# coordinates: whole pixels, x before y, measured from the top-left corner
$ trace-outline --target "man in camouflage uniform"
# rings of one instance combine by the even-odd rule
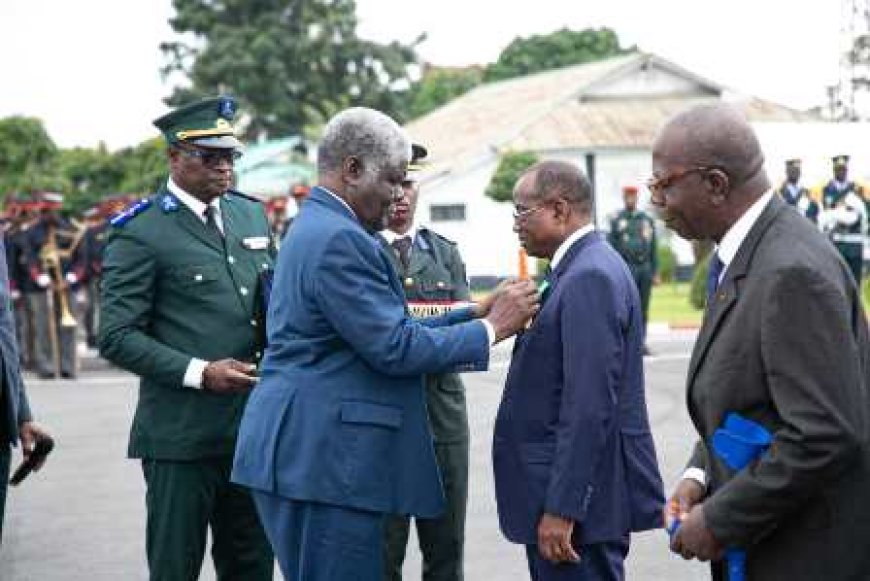
[[[455,581],[463,579],[464,534],[468,484],[469,432],[464,387],[458,373],[425,376],[428,415],[446,499],[445,513],[436,519],[416,519],[416,526],[423,559],[423,581]],[[406,181],[402,184],[404,197],[397,203],[386,230],[380,234],[382,244],[394,263],[413,314],[427,316],[449,309],[453,303],[471,300],[464,264],[454,242],[415,222],[418,193],[419,161],[426,156],[425,148],[414,144],[412,161]],[[403,515],[388,517],[385,529],[385,579],[392,581],[401,580],[403,563],[410,527],[410,517]]]
[[[847,178],[849,155],[840,155],[833,158],[833,166],[834,178],[824,187],[822,195],[822,208],[823,212],[821,224],[822,230],[827,234],[849,266],[859,286],[862,280],[864,236],[867,230],[867,208],[864,201],[862,188]]]
[[[644,330],[646,332],[651,291],[653,284],[657,279],[657,242],[654,221],[647,213],[637,209],[638,190],[636,186],[628,185],[623,187],[624,208],[612,220],[608,240],[627,263],[637,286],[641,300]],[[644,355],[650,355],[649,349],[644,341]]]
[[[783,200],[798,211],[802,215],[817,225],[819,214],[819,204],[811,198],[807,189],[800,185],[801,169],[801,159],[791,159],[786,161],[786,179],[781,186],[778,191]]]

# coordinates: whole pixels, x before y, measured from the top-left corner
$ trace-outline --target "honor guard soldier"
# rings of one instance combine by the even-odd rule
[[[446,501],[445,511],[442,516],[432,519],[416,519],[416,528],[423,559],[423,580],[428,581],[457,581],[463,579],[463,554],[468,482],[469,432],[464,387],[460,376],[456,372],[425,376],[428,417],[434,440],[436,457],[441,475]],[[403,196],[396,204],[388,223],[388,229],[380,233],[380,241],[393,261],[413,315],[423,317],[441,314],[459,303],[471,301],[464,264],[455,243],[415,221],[419,190],[420,162],[428,154],[424,147],[414,144],[411,164],[402,186]],[[402,566],[409,534],[410,518],[402,514],[387,518],[385,529],[385,579],[393,581],[402,579]]]
[[[646,213],[637,209],[638,189],[635,185],[625,185],[623,189],[624,208],[611,220],[608,240],[613,247],[622,257],[629,267],[638,289],[641,300],[644,334],[646,330],[652,285],[657,279],[657,241],[654,220]],[[649,351],[644,340],[644,354],[649,356]]]
[[[849,155],[840,155],[833,158],[833,167],[834,177],[824,188],[822,194],[823,218],[821,224],[822,229],[830,238],[850,268],[859,286],[862,278],[864,236],[867,230],[867,211],[861,187],[847,179]]]
[[[273,266],[274,253],[267,219],[260,201],[231,189],[234,160],[241,156],[241,144],[234,135],[235,101],[227,96],[201,100],[179,108],[153,122],[166,139],[170,178],[158,192],[113,217],[103,259],[99,343],[101,354],[113,363],[140,376],[139,396],[128,447],[128,457],[141,460],[146,487],[147,529],[147,557],[151,580],[198,580],[209,527],[218,580],[258,581],[273,579],[273,557],[249,493],[229,480],[239,421],[249,393],[256,381],[256,367],[262,355],[258,319],[259,275]]]
[[[108,224],[106,219],[115,212],[107,212],[107,201],[87,209],[84,214],[86,229],[82,241],[82,254],[85,265],[84,276],[84,288],[86,295],[86,306],[84,316],[84,323],[87,346],[91,348],[97,348],[97,325],[99,309],[99,286],[102,268],[102,256],[106,240]]]
[[[819,204],[811,198],[807,189],[800,184],[801,170],[801,159],[790,159],[785,162],[786,178],[779,190],[779,194],[786,203],[793,207],[802,215],[814,223],[818,225],[819,209]]]
[[[39,195],[39,219],[27,232],[24,242],[28,279],[24,294],[33,318],[34,356],[35,371],[42,380],[59,376],[66,379],[75,379],[77,370],[77,363],[75,339],[77,323],[72,313],[72,290],[77,288],[83,277],[83,265],[80,252],[80,241],[84,232],[59,214],[64,201],[61,193],[45,192]]]
[[[38,218],[35,204],[32,199],[19,196],[7,201],[10,217],[9,227],[5,234],[6,250],[11,298],[15,316],[15,327],[21,367],[28,370],[35,369],[34,356],[33,317],[24,293],[31,291],[41,291],[29,277],[25,242],[29,230],[35,223]]]

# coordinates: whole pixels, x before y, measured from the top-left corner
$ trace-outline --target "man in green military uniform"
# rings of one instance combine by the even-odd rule
[[[258,581],[273,578],[273,559],[248,491],[229,482],[237,428],[248,394],[256,382],[255,371],[263,347],[258,340],[258,279],[273,263],[274,254],[265,213],[260,202],[230,189],[234,161],[241,152],[231,124],[236,108],[234,100],[224,97],[201,100],[169,113],[154,122],[167,140],[170,175],[165,187],[111,219],[112,229],[104,253],[99,342],[103,357],[140,376],[139,399],[131,431],[128,456],[141,459],[147,491],[147,553],[151,580],[191,581],[199,578],[209,526],[213,537],[212,553],[218,580]]]
[[[627,263],[637,286],[641,300],[644,330],[646,332],[651,291],[652,286],[657,280],[657,242],[654,221],[647,213],[637,209],[638,190],[636,186],[627,185],[623,187],[624,208],[612,220],[608,240]],[[649,355],[649,350],[644,340],[644,354]]]
[[[469,431],[463,382],[456,373],[425,376],[428,415],[446,499],[445,513],[436,519],[416,519],[417,532],[423,557],[423,581],[463,580],[463,551],[468,482],[469,444]],[[396,204],[387,229],[380,234],[381,243],[392,258],[403,286],[412,314],[423,316],[436,314],[459,302],[471,300],[463,262],[455,244],[426,227],[414,224],[418,197],[419,162],[428,153],[422,146],[414,145],[412,161],[402,188],[404,195]],[[385,528],[385,577],[389,580],[400,580],[411,520],[406,515],[396,515],[388,518]]]
[[[854,182],[848,179],[848,155],[838,155],[833,158],[833,179],[825,185],[822,194],[822,213],[820,224],[823,231],[827,234],[849,266],[859,286],[862,280],[864,237],[867,230],[868,212],[862,188]]]

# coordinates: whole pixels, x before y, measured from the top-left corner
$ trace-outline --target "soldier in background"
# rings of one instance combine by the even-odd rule
[[[84,274],[84,265],[79,251],[82,232],[59,214],[63,201],[63,196],[55,193],[42,193],[40,200],[40,215],[38,221],[29,229],[23,241],[28,281],[24,293],[33,316],[35,371],[41,379],[56,378],[58,372],[63,379],[75,379],[77,370],[75,338],[76,322],[71,316],[71,288],[77,287]]]
[[[800,184],[801,170],[801,159],[790,159],[785,162],[786,178],[778,191],[780,195],[786,203],[793,207],[800,213],[815,224],[818,224],[819,210],[819,204],[811,198],[807,189]]]
[[[824,188],[822,194],[822,230],[827,234],[849,266],[857,283],[861,284],[862,277],[864,236],[867,230],[867,209],[864,201],[862,189],[852,181],[847,180],[849,155],[840,155],[833,158],[833,167],[834,177]]]
[[[99,304],[99,286],[102,268],[102,258],[108,224],[107,219],[113,212],[109,200],[88,209],[84,214],[85,224],[86,229],[81,241],[81,254],[84,265],[84,278],[83,283],[86,299],[86,303],[83,323],[86,335],[86,343],[89,348],[97,348],[97,340]]]
[[[469,433],[464,386],[458,373],[425,375],[428,417],[434,440],[436,457],[442,479],[446,502],[445,511],[441,517],[432,519],[416,519],[417,534],[423,558],[423,581],[457,581],[463,579],[463,555],[468,483]],[[397,203],[388,223],[388,228],[379,235],[380,241],[393,261],[412,312],[425,316],[437,314],[458,302],[471,300],[463,261],[454,242],[415,222],[418,194],[419,163],[428,153],[422,146],[414,145],[412,161],[402,187],[404,195]],[[387,518],[385,529],[385,579],[392,581],[400,580],[410,526],[409,516],[397,516]]]
[[[635,185],[625,185],[623,189],[624,208],[611,221],[608,241],[627,263],[639,292],[642,308],[644,335],[646,331],[652,285],[657,281],[657,241],[654,220],[646,213],[637,209],[638,189]],[[643,355],[650,355],[649,350],[644,339]]]
[[[19,357],[22,369],[35,370],[35,343],[32,311],[25,295],[36,288],[29,275],[27,266],[26,243],[29,231],[38,220],[38,203],[29,198],[21,196],[9,201],[12,206],[10,212],[12,217],[5,237],[10,289],[10,295],[14,312],[16,335],[19,348]]]

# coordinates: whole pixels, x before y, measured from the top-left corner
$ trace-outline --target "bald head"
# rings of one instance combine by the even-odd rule
[[[757,138],[743,115],[732,106],[722,103],[713,103],[694,107],[678,114],[668,121],[655,140],[652,155],[654,178],[650,186],[652,203],[656,206],[667,225],[685,238],[719,240],[750,206],[771,187],[764,169],[764,158]]]
[[[742,113],[732,106],[724,103],[712,103],[693,107],[674,116],[664,127],[656,140],[655,149],[670,162],[688,167],[705,166],[721,168],[729,177],[731,187],[735,188],[742,185],[763,170],[764,159],[757,137]]]

